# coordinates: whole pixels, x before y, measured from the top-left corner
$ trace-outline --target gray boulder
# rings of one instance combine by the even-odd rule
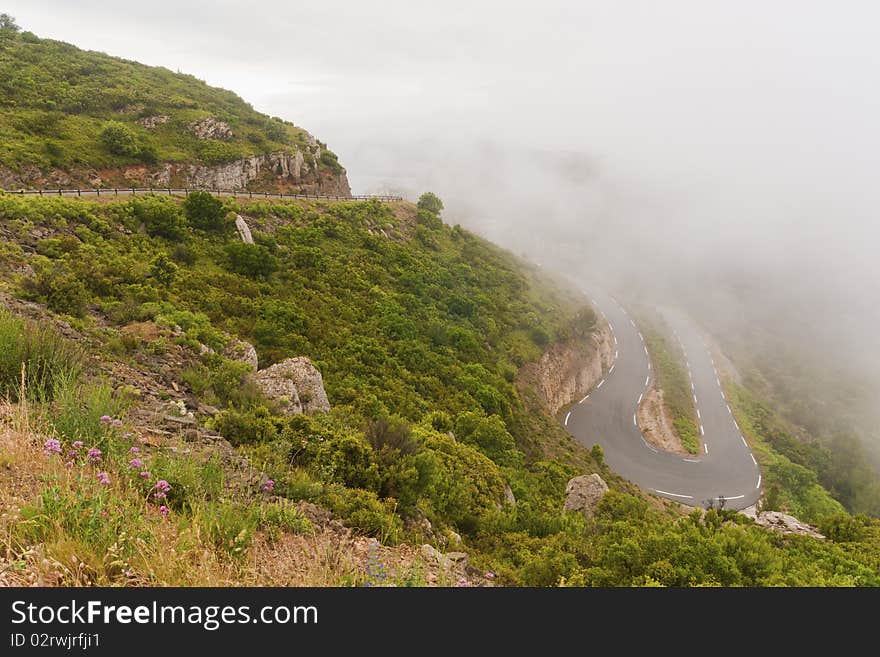
[[[329,412],[330,406],[323,384],[322,375],[306,356],[288,359],[257,372],[254,376],[254,380],[267,397],[278,402],[286,414],[292,415],[304,413]]]
[[[563,511],[578,511],[591,518],[597,506],[608,490],[608,486],[600,476],[594,473],[594,474],[575,477],[568,481],[565,492],[565,499]]]
[[[258,357],[255,348],[249,343],[245,341],[234,338],[225,347],[222,354],[225,358],[247,364],[253,371],[257,371],[258,367]]]

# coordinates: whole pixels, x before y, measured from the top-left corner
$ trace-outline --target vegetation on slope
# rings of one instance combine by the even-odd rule
[[[29,347],[7,317],[0,338],[13,346],[0,352],[3,390],[13,397],[21,361],[72,364],[64,385],[46,390],[31,410],[45,441],[25,457],[5,442],[0,457],[18,469],[26,458],[35,460],[27,496],[3,504],[22,509],[5,519],[6,552],[24,568],[36,553],[59,565],[64,583],[278,582],[253,575],[255,555],[266,556],[271,541],[288,541],[311,530],[303,517],[275,500],[315,502],[385,544],[432,541],[453,545],[460,533],[473,563],[501,583],[534,585],[879,584],[880,524],[839,514],[828,520],[833,541],[777,536],[727,512],[683,517],[671,505],[640,499],[585,450],[573,444],[556,422],[511,385],[518,367],[538,357],[548,343],[588,332],[596,319],[563,290],[555,289],[516,259],[462,229],[443,225],[434,208],[372,203],[247,202],[196,195],[187,200],[152,197],[105,201],[0,197],[0,277],[7,289],[63,314],[73,329],[88,335],[86,371],[95,361],[171,372],[194,409],[207,402],[221,409],[209,422],[267,475],[262,488],[244,496],[229,494],[219,462],[184,454],[191,444],[165,449],[132,436],[124,408],[140,403],[132,386],[80,385],[79,365],[48,337]],[[308,355],[322,369],[333,411],[317,416],[285,416],[248,384],[245,369],[218,355],[231,334],[255,343],[262,367],[292,355]],[[599,471],[613,486],[592,519],[561,512],[565,483],[572,475]],[[243,246],[230,225],[231,209],[249,217],[256,244]],[[326,583],[358,583],[342,572]],[[157,327],[131,340],[130,327]],[[102,449],[101,461],[90,461],[87,448]],[[505,503],[505,485],[516,495],[516,505]]]
[[[25,165],[43,170],[81,168],[104,169],[164,162],[198,162],[211,165],[259,154],[298,149],[310,160],[310,135],[290,122],[261,114],[234,93],[207,85],[195,77],[94,52],[81,50],[72,45],[22,32],[7,19],[0,29],[0,140],[5,146],[0,152],[0,164],[18,172]],[[197,139],[191,126],[208,117],[227,123],[233,136],[222,139]],[[339,174],[342,170],[335,155],[323,146],[317,166]],[[150,124],[150,117],[160,117]]]
[[[700,440],[696,412],[688,375],[685,366],[685,356],[677,342],[671,338],[669,329],[660,317],[655,316],[648,320],[643,315],[640,319],[640,325],[653,367],[656,387],[663,391],[663,402],[673,423],[673,429],[680,440],[683,448],[692,455],[700,452]]]

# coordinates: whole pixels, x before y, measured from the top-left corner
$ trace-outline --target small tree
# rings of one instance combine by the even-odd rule
[[[164,287],[168,287],[172,284],[176,277],[179,269],[177,265],[165,254],[161,254],[152,261],[151,265],[150,274],[154,280]]]
[[[102,143],[108,151],[116,155],[133,157],[138,155],[140,151],[135,134],[130,127],[122,123],[115,121],[109,121],[105,125],[101,132],[100,137]]]
[[[226,215],[222,201],[208,192],[202,191],[196,191],[189,194],[183,204],[184,210],[189,224],[194,227],[211,231],[220,231],[227,226]]]
[[[13,36],[20,32],[20,28],[16,23],[14,18],[8,14],[4,13],[0,13],[0,38],[3,38]]]
[[[420,196],[417,206],[420,210],[425,210],[433,214],[438,215],[444,208],[442,200],[432,192],[426,192]]]

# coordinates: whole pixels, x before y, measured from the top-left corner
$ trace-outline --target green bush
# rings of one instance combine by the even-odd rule
[[[280,429],[279,425],[270,413],[265,407],[257,407],[247,411],[227,410],[220,413],[212,419],[212,427],[234,446],[251,443],[272,441],[278,437]]]
[[[231,242],[224,247],[227,265],[230,270],[234,272],[250,278],[268,278],[277,268],[276,260],[266,247],[256,244],[248,244],[241,242]]]
[[[101,141],[105,148],[112,154],[131,157],[137,156],[140,152],[136,136],[133,130],[125,124],[115,121],[108,121],[101,130],[100,137]]]
[[[130,200],[130,208],[135,219],[143,225],[149,235],[170,239],[181,239],[185,234],[185,220],[178,205],[173,199],[157,196],[147,196]]]
[[[195,191],[189,193],[182,205],[189,225],[207,231],[221,231],[230,227],[226,217],[226,211],[222,200],[205,191]]]

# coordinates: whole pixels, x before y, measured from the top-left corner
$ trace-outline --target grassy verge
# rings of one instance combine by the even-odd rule
[[[699,453],[700,446],[699,431],[688,377],[684,364],[685,359],[680,347],[668,336],[668,331],[661,327],[661,320],[651,321],[641,319],[640,324],[650,356],[656,381],[656,386],[663,391],[664,403],[673,423],[673,428],[680,440],[683,448],[691,454]]]
[[[726,380],[724,386],[726,396],[736,419],[761,466],[763,477],[764,497],[762,503],[763,509],[785,511],[806,522],[818,524],[825,518],[844,512],[844,508],[820,483],[816,468],[819,461],[828,458],[827,451],[818,445],[800,440],[793,435],[792,431],[780,417],[755,393],[742,385]]]

